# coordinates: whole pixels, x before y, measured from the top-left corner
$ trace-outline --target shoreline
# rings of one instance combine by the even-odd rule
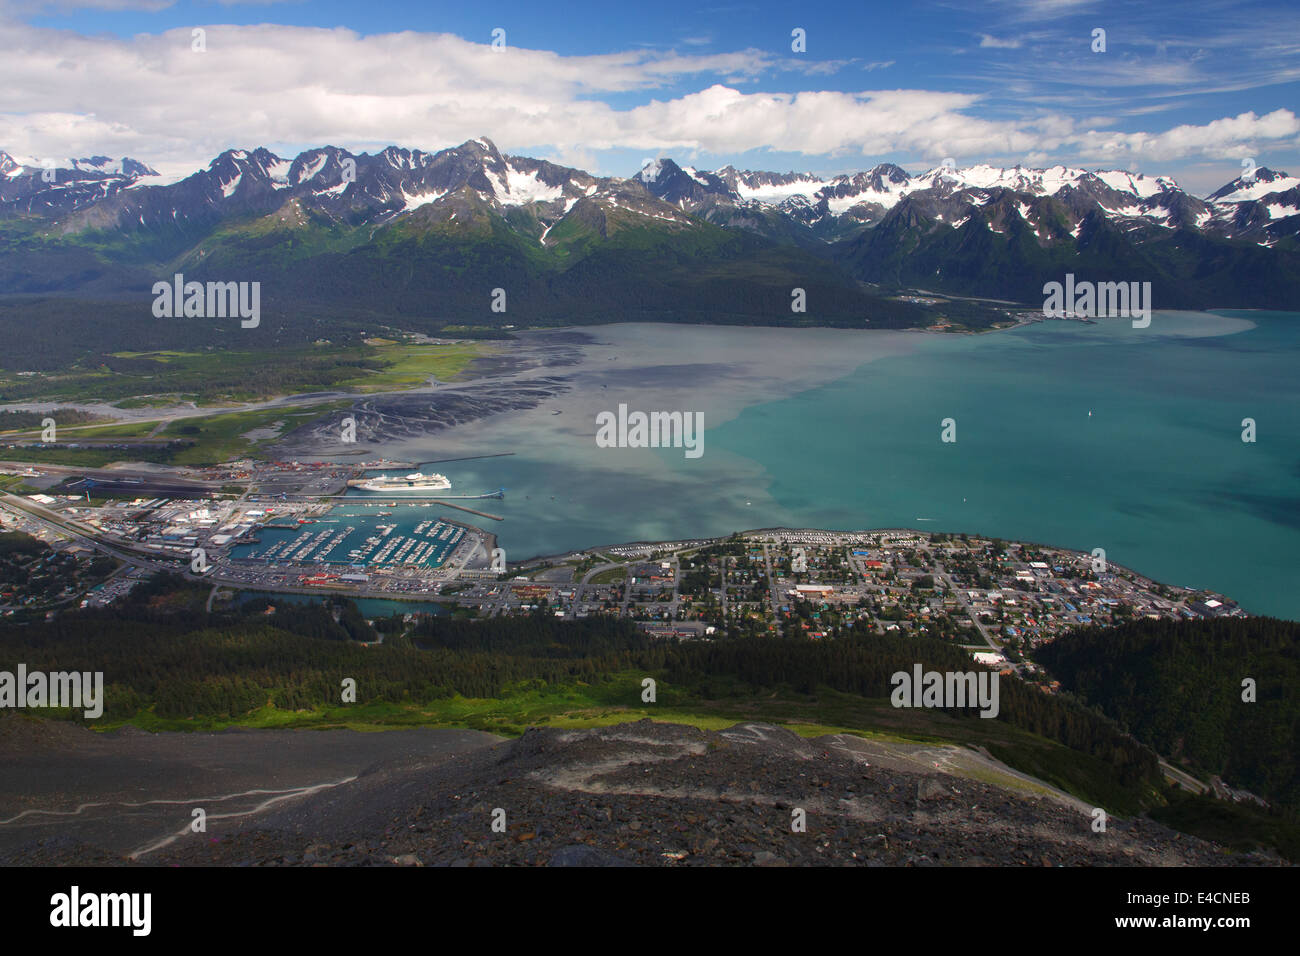
[[[399,389],[372,391],[350,389],[278,394],[251,402],[232,401],[210,405],[198,405],[192,402],[128,408],[100,401],[45,399],[0,404],[0,413],[11,411],[43,412],[66,409],[106,415],[115,420],[82,427],[102,427],[133,422],[179,419],[252,411],[275,407],[287,408],[348,399],[434,393],[447,388],[459,388],[499,376],[490,371],[478,376],[450,381],[437,380]],[[510,330],[511,338],[502,340],[448,339],[448,344],[469,344],[483,342],[506,342],[559,333],[584,334],[589,330],[627,325],[656,325],[665,328],[682,328],[813,331],[824,330],[857,333],[898,333],[977,336],[1013,330],[1048,321],[1073,321],[1096,325],[1096,319],[1074,319],[1043,315],[1013,319],[1010,323],[979,329],[944,330],[929,325],[900,328],[878,328],[828,325],[792,326],[771,324],[690,322],[684,323],[643,321],[521,328]],[[1226,312],[1265,313],[1279,310],[1221,306],[1201,309],[1164,309],[1158,311],[1195,313],[1227,318]],[[1016,304],[959,296],[946,296],[952,300],[990,302],[1012,306]],[[469,365],[499,353],[499,344],[492,352],[472,360]],[[1030,304],[1019,307],[1021,315],[1037,311]]]
[[[769,527],[740,530],[726,535],[707,538],[692,538],[663,541],[636,541],[602,545],[546,555],[535,555],[516,562],[520,568],[538,561],[559,562],[577,555],[621,549],[646,548],[651,551],[657,546],[680,544],[685,545],[675,550],[688,550],[707,547],[726,542],[736,536],[744,537],[785,534],[789,535],[818,534],[845,537],[896,534],[913,535],[925,539],[932,535],[941,535],[951,538],[959,538],[964,534],[971,538],[1004,541],[1008,546],[1015,545],[1051,551],[1072,553],[1087,557],[1085,553],[1075,549],[1041,542],[1007,538],[982,532],[962,531],[933,531],[902,527],[838,530],[818,528]],[[1228,600],[1240,607],[1240,602],[1212,589],[1191,587],[1159,581],[1137,570],[1106,558],[1107,569],[1116,569],[1148,584],[1211,595]]]

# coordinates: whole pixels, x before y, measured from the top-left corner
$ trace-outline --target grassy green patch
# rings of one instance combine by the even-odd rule
[[[134,447],[128,450],[95,447],[71,448],[18,447],[4,450],[9,457],[22,460],[93,467],[106,465],[124,459],[182,465],[202,465],[215,464],[246,456],[257,456],[264,448],[292,430],[331,412],[351,407],[351,400],[344,400],[299,407],[285,406],[268,409],[225,412],[173,420],[153,436],[161,442],[180,439],[188,444],[172,447],[163,444]],[[130,422],[104,426],[90,426],[77,430],[59,430],[60,441],[76,441],[78,437],[102,439],[130,439],[151,436],[159,422]],[[277,430],[274,436],[250,438],[246,434],[273,427]]]
[[[182,438],[194,441],[194,445],[176,451],[169,459],[172,463],[195,465],[217,463],[250,455],[257,456],[261,449],[293,429],[331,412],[352,406],[350,401],[343,400],[297,409],[283,407],[242,412],[232,412],[174,421],[164,429],[159,437]],[[247,433],[279,425],[275,437],[252,439],[245,437]]]
[[[404,388],[425,385],[432,376],[441,381],[451,381],[461,374],[473,360],[485,352],[485,347],[474,343],[458,343],[442,345],[387,344],[373,346],[371,358],[380,367],[339,384],[365,391]]]
[[[199,351],[120,351],[86,356],[64,367],[30,376],[0,375],[0,386],[9,401],[28,400],[98,401],[113,402],[123,408],[160,407],[191,401],[207,406],[256,401],[278,396],[342,389],[356,390],[397,389],[425,384],[432,375],[442,380],[452,380],[489,347],[473,343],[434,345],[383,344],[352,346],[324,344],[275,350],[239,351],[209,347]]]

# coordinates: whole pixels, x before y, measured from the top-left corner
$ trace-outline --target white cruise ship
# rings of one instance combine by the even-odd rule
[[[389,477],[385,475],[348,483],[363,490],[385,492],[443,490],[451,487],[451,483],[444,475],[435,473],[427,475],[417,471],[404,477]]]

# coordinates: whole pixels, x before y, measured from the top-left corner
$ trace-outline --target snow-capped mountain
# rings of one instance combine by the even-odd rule
[[[971,209],[984,206],[1008,193],[1017,195],[1016,211],[1040,232],[1045,224],[1039,217],[1064,211],[1069,219],[1067,232],[1074,233],[1085,216],[1095,209],[1127,229],[1151,226],[1203,229],[1224,237],[1247,238],[1267,245],[1281,237],[1258,227],[1297,212],[1287,196],[1278,196],[1298,181],[1261,169],[1250,189],[1226,186],[1207,201],[1185,193],[1173,179],[1116,170],[1088,170],[1058,166],[1042,169],[980,165],[968,167],[940,166],[912,176],[894,164],[881,164],[867,171],[824,179],[808,174],[741,171],[729,166],[710,174],[681,170],[670,160],[659,159],[637,176],[653,194],[719,224],[730,224],[718,208],[725,203],[740,213],[769,210],[818,232],[824,238],[842,237],[877,223],[908,196],[931,218],[952,225],[968,220]],[[1260,217],[1252,206],[1243,210],[1239,204],[1264,200],[1270,212]],[[1051,197],[1061,203],[1062,211],[1031,202],[1037,197]]]
[[[968,220],[972,211],[1014,194],[1016,211],[1046,243],[1056,231],[1076,236],[1082,220],[1095,210],[1127,231],[1152,227],[1193,229],[1222,238],[1246,239],[1268,247],[1288,235],[1295,236],[1300,223],[1283,221],[1300,211],[1293,191],[1300,181],[1262,168],[1250,182],[1229,184],[1204,200],[1184,192],[1173,179],[1117,170],[1089,170],[1059,166],[1042,169],[980,165],[968,167],[941,166],[913,175],[894,164],[882,164],[866,171],[826,178],[804,173],[778,173],[738,170],[729,166],[712,173],[680,168],[669,159],[658,159],[643,169],[637,177],[653,195],[718,225],[753,230],[777,239],[792,226],[802,226],[810,236],[825,241],[847,238],[880,222],[906,198],[929,219],[952,226]],[[1043,196],[1054,200],[1057,205],[1034,202]],[[1064,215],[1065,229],[1054,229]]]
[[[1252,176],[1235,179],[1207,197],[1213,208],[1211,227],[1220,229],[1226,234],[1253,238],[1262,235],[1261,244],[1271,246],[1283,238],[1300,235],[1300,179],[1265,168],[1257,168]]]
[[[514,207],[526,207],[538,241],[545,246],[545,232],[564,217],[593,203],[606,212],[620,210],[688,227],[693,221],[689,215],[660,203],[637,180],[601,179],[577,170],[526,157],[504,157],[490,140],[482,138],[435,153],[391,147],[373,155],[356,154],[331,146],[308,150],[291,159],[279,157],[264,148],[227,150],[214,159],[207,168],[168,186],[150,186],[142,180],[129,189],[106,193],[94,204],[79,202],[63,208],[62,231],[72,234],[87,229],[202,227],[230,217],[279,215],[286,224],[314,217],[345,226],[382,225],[416,214],[421,223],[465,221],[474,205],[502,214]]]
[[[952,226],[968,220],[972,211],[1014,196],[1014,209],[1046,243],[1057,233],[1076,235],[1081,222],[1094,210],[1126,230],[1183,228],[1269,245],[1297,233],[1300,180],[1261,167],[1250,180],[1235,179],[1204,200],[1185,193],[1173,179],[1123,171],[1052,167],[939,166],[913,175],[894,164],[827,178],[810,174],[682,167],[666,157],[651,161],[631,179],[600,177],[542,160],[501,154],[491,140],[481,138],[435,153],[392,147],[370,156],[327,146],[284,159],[263,148],[227,150],[194,175],[168,186],[149,186],[155,171],[135,159],[98,156],[72,160],[50,173],[41,165],[0,152],[0,214],[36,214],[58,219],[64,231],[209,223],[233,215],[318,215],[352,225],[387,223],[421,209],[423,220],[452,219],[458,207],[473,198],[499,214],[512,207],[527,207],[539,240],[572,211],[590,218],[594,210],[617,210],[687,227],[693,218],[805,245],[848,238],[877,224],[907,199],[927,219]]]
[[[1135,268],[1167,282],[1168,298],[1265,307],[1291,301],[1290,287],[1272,287],[1257,278],[1279,263],[1300,277],[1300,180],[1262,167],[1202,199],[1184,192],[1173,179],[1115,170],[944,165],[912,174],[893,163],[828,178],[805,173],[683,167],[666,157],[652,160],[631,178],[603,177],[535,158],[502,154],[489,139],[481,138],[432,153],[392,146],[370,155],[326,145],[284,158],[265,148],[227,150],[184,180],[161,184],[142,162],[98,156],[70,161],[53,172],[0,152],[0,218],[35,221],[43,237],[77,244],[80,236],[111,232],[158,261],[198,268],[225,262],[250,267],[277,250],[276,268],[313,256],[363,255],[379,259],[415,243],[414,259],[478,242],[485,262],[511,262],[520,268],[569,269],[603,249],[618,261],[591,260],[593,289],[616,269],[622,277],[653,268],[641,254],[654,247],[672,270],[698,268],[712,255],[733,262],[765,256],[773,276],[817,267],[841,271],[836,281],[938,289],[1024,302],[1042,276],[1085,259],[1101,271]],[[59,288],[61,266],[51,259],[38,283],[17,268],[8,288]],[[729,302],[746,295],[739,285],[724,297]],[[115,275],[81,267],[75,274]]]
[[[157,172],[143,163],[128,157],[116,159],[104,156],[54,161],[15,156],[0,150],[0,215],[17,213],[22,214],[56,215],[87,206],[107,198],[145,178],[158,176]]]

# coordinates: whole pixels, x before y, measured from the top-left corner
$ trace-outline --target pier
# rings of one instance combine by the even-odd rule
[[[313,501],[320,500],[346,500],[350,505],[367,506],[396,506],[402,503],[414,503],[440,501],[445,499],[464,500],[505,499],[505,489],[499,489],[493,492],[474,495],[445,495],[434,497],[430,495],[409,493],[389,494],[382,492],[368,492],[372,497],[365,498],[349,495],[325,495],[303,494],[290,495],[284,499],[299,498]]]
[[[506,452],[502,453],[495,453],[436,460],[424,463],[426,464],[435,464],[484,459],[499,457],[513,456],[516,452]]]
[[[480,511],[470,508],[435,499],[431,503],[438,504],[464,511],[479,516],[498,521],[504,521],[503,517]],[[479,496],[482,497],[490,497],[488,496]]]

